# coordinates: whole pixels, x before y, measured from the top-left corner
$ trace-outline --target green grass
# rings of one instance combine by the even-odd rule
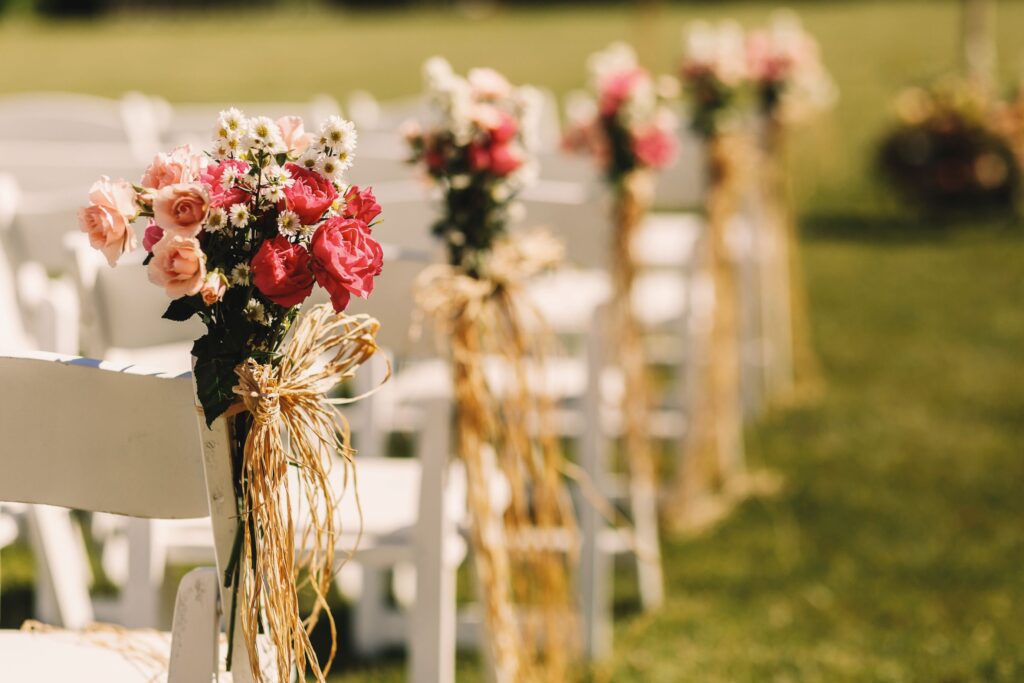
[[[955,64],[957,14],[955,2],[819,2],[799,6],[806,25],[819,36],[842,93],[836,113],[798,141],[794,162],[816,341],[829,384],[823,400],[814,406],[765,418],[747,431],[750,458],[783,474],[787,485],[777,498],[748,502],[722,527],[698,539],[666,539],[668,604],[656,614],[640,615],[624,597],[613,658],[592,674],[596,681],[800,682],[891,681],[954,683],[1024,680],[1024,457],[1024,371],[1024,241],[1019,227],[979,221],[955,226],[923,225],[894,211],[870,178],[871,142],[888,120],[890,96],[900,87],[940,73]],[[650,19],[621,8],[504,11],[483,20],[426,12],[358,15],[292,14],[171,19],[123,16],[98,25],[51,26],[15,21],[0,26],[0,62],[19,66],[0,70],[0,93],[29,89],[70,89],[114,95],[128,89],[150,90],[178,100],[303,99],[316,90],[343,96],[352,88],[367,88],[387,98],[417,91],[419,62],[439,51],[460,67],[488,63],[515,78],[565,91],[582,83],[584,55],[617,37],[638,42],[648,63],[669,69],[683,20],[698,16],[735,16],[750,24],[770,10],[766,3],[667,6]],[[1024,4],[1003,2],[999,4],[999,50],[1004,70],[1020,62]],[[337,682],[403,680],[400,656],[350,667]],[[18,551],[7,551],[4,566],[4,593],[16,598],[32,567]],[[460,661],[460,681],[479,678],[470,659]]]

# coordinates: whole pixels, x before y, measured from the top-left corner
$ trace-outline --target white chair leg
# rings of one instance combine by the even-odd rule
[[[413,683],[454,683],[456,628],[456,570],[446,557],[446,541],[455,530],[445,513],[444,494],[450,449],[450,405],[446,402],[433,402],[425,406],[424,428],[421,433],[420,455],[422,467],[418,521],[414,546],[417,568],[416,600],[411,612],[409,641],[411,645],[409,680]]]
[[[162,582],[163,566],[154,552],[156,544],[153,535],[153,526],[150,520],[132,518],[127,521],[125,533],[128,541],[128,574],[121,596],[122,622],[127,626],[133,628],[154,628],[158,626],[159,612],[159,588]]]
[[[584,656],[591,660],[597,660],[610,655],[613,641],[611,615],[612,557],[601,546],[600,539],[608,524],[599,511],[592,503],[581,496],[579,508],[579,520],[581,540],[577,586],[581,623],[583,630],[582,646]],[[600,427],[601,390],[600,385],[603,355],[600,343],[602,336],[595,324],[588,338],[587,355],[588,382],[584,400],[585,427],[580,443],[580,466],[598,491],[603,493],[604,469],[607,465],[607,441]]]
[[[383,571],[380,567],[368,566],[362,566],[362,587],[358,598],[354,616],[354,633],[356,648],[360,653],[370,655],[377,653],[382,647],[382,635],[380,631],[380,626],[384,621],[386,608],[384,590],[385,584]]]
[[[199,568],[191,571],[183,577],[179,585],[176,598],[172,631],[172,643],[168,671],[167,683],[209,683],[218,670],[218,645],[220,626],[219,594],[219,578],[215,568]]]
[[[31,505],[27,511],[30,539],[36,559],[38,575],[37,582],[37,596],[41,601],[37,606],[37,614],[41,620],[70,629],[80,629],[94,620],[88,589],[89,574],[83,540],[75,528],[67,509],[42,505]]]

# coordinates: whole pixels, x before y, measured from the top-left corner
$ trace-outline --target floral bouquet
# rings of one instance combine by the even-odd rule
[[[434,57],[425,64],[424,73],[432,118],[422,123],[410,120],[402,128],[412,153],[411,162],[420,165],[441,188],[445,197],[445,210],[434,226],[434,233],[445,241],[449,249],[451,263],[466,268],[468,272],[478,272],[480,257],[505,230],[516,194],[535,178],[537,169],[531,152],[535,146],[540,94],[531,87],[513,87],[501,74],[489,69],[472,69],[465,78],[454,73],[445,59]]]
[[[524,300],[523,282],[560,261],[563,246],[545,233],[507,235],[507,224],[515,195],[534,176],[533,143],[538,96],[532,88],[514,87],[501,75],[489,69],[472,69],[466,78],[454,74],[446,61],[435,57],[424,66],[432,117],[424,124],[406,124],[413,162],[421,165],[442,191],[442,212],[434,230],[448,245],[450,263],[426,269],[415,287],[418,306],[435,320],[450,348],[456,410],[457,452],[466,469],[473,553],[483,594],[484,615],[495,681],[565,680],[572,629],[566,629],[565,615],[572,612],[567,554],[531,540],[554,528],[571,534],[576,526],[562,475],[563,460],[559,440],[552,430],[551,400],[528,383],[528,367],[543,367],[549,343],[542,321],[524,319],[536,311]],[[510,485],[511,502],[502,518],[491,498],[492,467],[487,459],[492,452]],[[505,380],[497,387],[485,366],[485,358],[500,359]],[[521,626],[514,609],[519,604],[527,615]]]
[[[79,211],[80,227],[113,267],[122,253],[137,247],[130,224],[141,216],[150,218],[142,241],[150,282],[165,289],[172,301],[163,317],[180,322],[198,315],[208,330],[194,345],[196,383],[207,420],[210,424],[234,402],[235,367],[249,356],[263,362],[273,357],[315,284],[327,290],[335,311],[344,311],[351,296],[368,297],[382,266],[382,248],[372,237],[372,225],[381,212],[371,189],[345,185],[341,176],[351,165],[357,139],[353,124],[332,115],[316,134],[306,132],[300,117],[286,117],[276,121],[263,117],[247,118],[234,108],[219,115],[212,154],[194,153],[187,145],[157,156],[138,184],[101,178],[90,190],[90,205]]]
[[[727,118],[737,105],[749,78],[743,32],[737,22],[725,21],[715,26],[702,22],[693,22],[684,30],[683,55],[680,70],[682,81],[692,103],[692,116],[691,127],[697,133],[705,137],[711,136],[726,123]]]
[[[219,114],[211,153],[195,153],[187,145],[155,157],[138,184],[103,177],[90,188],[90,204],[79,211],[80,228],[114,267],[121,255],[137,246],[131,224],[141,216],[149,219],[142,242],[150,282],[164,289],[171,301],[163,317],[181,322],[197,315],[207,328],[192,348],[197,395],[209,426],[221,415],[230,417],[239,526],[225,581],[235,597],[229,628],[233,633],[237,606],[253,674],[260,679],[255,643],[261,612],[268,615],[269,633],[276,647],[279,678],[287,681],[292,664],[303,673],[308,662],[318,680],[325,680],[307,637],[326,601],[334,556],[334,499],[326,474],[338,452],[350,462],[347,432],[322,392],[347,377],[374,352],[377,322],[364,316],[341,316],[351,296],[368,297],[382,268],[382,248],[370,233],[381,212],[371,190],[346,185],[342,175],[351,166],[356,143],[355,126],[335,116],[328,118],[317,133],[307,132],[300,117],[250,118],[233,108]],[[318,598],[313,616],[305,622],[298,616],[295,538],[288,493],[288,465],[294,466],[310,509],[310,526],[302,536],[316,546],[305,555],[303,569]],[[296,323],[301,306],[317,284],[327,291],[334,311],[318,306]]]
[[[836,89],[822,62],[818,43],[801,25],[798,17],[790,12],[779,12],[767,28],[750,31],[746,38],[747,69],[761,112],[771,118],[779,117],[791,121],[804,120],[815,112],[828,108],[836,99]]]
[[[675,161],[678,145],[676,134],[678,120],[669,103],[679,96],[679,82],[671,77],[662,77],[656,80],[638,64],[634,50],[624,43],[615,43],[605,50],[592,55],[589,61],[592,85],[597,94],[597,106],[580,106],[572,115],[573,120],[563,142],[567,149],[593,153],[611,182],[616,183],[636,169],[663,169]]]

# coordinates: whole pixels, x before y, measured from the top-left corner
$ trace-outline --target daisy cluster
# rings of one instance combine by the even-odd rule
[[[382,210],[370,189],[346,185],[343,174],[352,165],[356,143],[355,126],[337,116],[329,117],[316,132],[307,132],[301,117],[247,117],[235,108],[219,114],[210,153],[197,153],[186,145],[156,156],[138,184],[104,177],[92,186],[89,205],[79,210],[80,227],[113,267],[124,253],[137,247],[132,222],[141,217],[149,218],[142,242],[150,282],[163,288],[172,302],[163,317],[181,321],[198,315],[209,331],[195,346],[197,384],[209,418],[234,400],[230,393],[234,365],[255,354],[273,354],[302,305],[317,285],[324,290],[338,313],[346,309],[352,296],[367,298],[382,267],[383,249],[371,234]],[[235,361],[206,365],[210,357]],[[204,386],[217,395],[204,401]]]
[[[640,65],[632,48],[624,43],[616,43],[590,57],[588,64],[592,89],[596,96],[596,102],[590,98],[577,98],[568,112],[570,120],[564,143],[568,149],[593,153],[610,180],[616,183],[633,171],[641,169],[662,169],[675,162],[678,146],[677,136],[678,118],[671,105],[679,96],[679,81],[669,76],[654,78]]]
[[[436,57],[425,62],[424,73],[428,108],[423,120],[406,122],[402,132],[411,150],[411,162],[421,166],[445,194],[445,213],[435,224],[433,232],[448,244],[452,263],[475,270],[481,252],[489,250],[494,239],[504,231],[517,194],[537,177],[537,166],[534,158],[541,101],[539,92],[528,86],[515,87],[502,75],[492,69],[471,69],[466,77],[456,74],[444,59]]]

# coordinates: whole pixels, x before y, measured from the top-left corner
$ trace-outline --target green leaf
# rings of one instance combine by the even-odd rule
[[[209,333],[194,342],[192,353],[196,360],[194,370],[198,399],[204,411],[206,421],[209,427],[219,417],[237,400],[232,388],[238,383],[234,370],[239,363],[239,351],[223,339],[216,339]]]
[[[169,320],[181,322],[186,321],[198,312],[204,305],[201,296],[197,294],[173,300],[168,307],[162,317]]]

